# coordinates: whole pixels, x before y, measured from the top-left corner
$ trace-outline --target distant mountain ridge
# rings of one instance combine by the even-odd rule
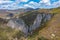
[[[37,9],[29,8],[24,8],[26,9],[22,8],[21,9],[11,10],[4,9],[0,9],[0,13],[3,12],[15,13],[27,12],[28,11],[36,10]]]

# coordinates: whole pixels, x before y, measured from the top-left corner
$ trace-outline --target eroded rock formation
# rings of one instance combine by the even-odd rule
[[[33,15],[32,15],[33,18],[30,19],[30,17],[28,18],[28,16],[26,17],[24,16],[24,18],[21,17],[21,18],[18,19],[16,18],[16,19],[14,18],[9,21],[7,25],[13,28],[16,28],[19,29],[20,31],[23,32],[24,34],[28,35],[28,33],[31,33],[33,30],[36,30],[37,28],[41,27],[41,25],[48,21],[52,18],[53,14],[50,14],[50,13],[46,14],[45,13],[40,13],[38,14],[38,13],[33,13]],[[29,22],[29,20],[32,20],[34,17],[35,16],[35,18],[32,24],[32,23],[28,25],[26,24],[26,22]],[[37,15],[34,15],[37,14]],[[24,19],[26,19],[24,20]],[[25,22],[25,21],[27,21]],[[27,19],[27,20],[26,20]]]

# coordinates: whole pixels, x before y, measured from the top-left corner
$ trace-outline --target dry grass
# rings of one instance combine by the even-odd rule
[[[39,34],[49,39],[50,40],[60,40],[60,14],[56,14],[52,19],[47,25],[46,27],[39,32]],[[52,35],[53,33],[54,35],[55,36]]]

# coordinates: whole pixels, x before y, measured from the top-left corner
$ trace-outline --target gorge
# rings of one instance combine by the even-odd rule
[[[9,27],[16,28],[18,29],[26,35],[32,34],[32,31],[37,29],[38,28],[39,28],[43,25],[48,21],[52,19],[50,18],[52,18],[54,14],[48,13],[42,13],[36,12],[32,12],[24,16],[22,16],[18,18],[16,18],[10,19],[8,23],[7,24]]]

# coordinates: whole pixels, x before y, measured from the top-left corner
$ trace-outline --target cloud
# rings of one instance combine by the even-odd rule
[[[30,1],[30,2],[26,4],[22,4],[22,5],[19,3],[24,2],[28,2],[30,0],[17,0],[13,1],[9,0],[0,0],[0,9],[7,9],[12,10],[22,8],[28,8],[28,7],[36,9],[37,8],[50,8],[59,7],[60,5],[60,0],[58,1],[56,1],[51,4],[51,0],[42,0],[39,2]]]
[[[59,7],[60,5],[60,0],[56,2],[55,2],[52,4],[50,5],[53,7]]]
[[[28,2],[30,0],[16,0],[14,1],[18,3],[23,2]]]
[[[28,2],[30,0],[21,0],[21,2]]]
[[[25,3],[24,8],[35,8],[31,5],[26,4]]]
[[[36,8],[52,8],[59,7],[60,5],[60,0],[52,3],[51,5],[51,0],[42,0],[38,3],[33,1],[31,1],[27,4],[23,6],[27,7]]]
[[[40,7],[40,4],[36,2],[33,1],[29,2],[29,3],[24,5],[24,7],[25,7],[35,8],[33,9],[38,8]]]
[[[12,3],[14,1],[0,1],[0,4],[7,3]]]
[[[43,3],[47,3],[51,1],[49,0],[42,0]]]
[[[0,0],[1,1],[11,1],[9,0]]]
[[[44,3],[46,5],[51,5],[50,0],[42,0],[38,3],[42,4],[40,3]]]
[[[7,9],[12,10],[22,8],[21,4],[20,6],[19,3],[22,2],[27,2],[29,0],[17,0],[13,1],[9,0],[0,0],[0,9]]]

